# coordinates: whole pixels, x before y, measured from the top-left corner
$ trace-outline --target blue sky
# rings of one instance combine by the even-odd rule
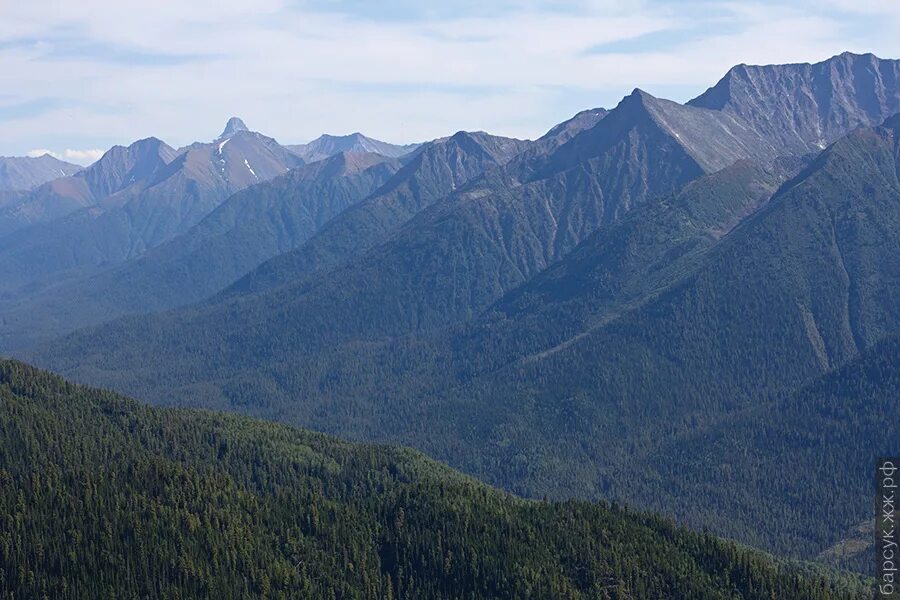
[[[536,0],[354,1],[326,0],[157,0],[151,3],[128,0],[42,0],[2,4],[0,17],[0,156],[48,151],[77,162],[88,162],[108,147],[155,134],[174,146],[215,138],[230,115],[242,116],[250,127],[288,143],[307,141],[323,133],[341,134],[356,131],[397,143],[429,139],[464,129],[533,138],[579,110],[597,106],[611,107],[635,87],[681,102],[712,86],[734,63],[816,62],[845,50],[874,53],[885,58],[900,58],[900,3],[893,0],[744,1],[740,2],[576,0],[544,2]]]

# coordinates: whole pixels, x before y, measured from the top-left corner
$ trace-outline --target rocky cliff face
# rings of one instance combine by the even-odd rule
[[[779,146],[781,154],[798,154],[817,151],[856,127],[877,125],[900,110],[900,60],[883,60],[871,54],[860,55],[844,53],[819,63],[757,66],[736,65],[714,86],[687,104],[691,106],[715,109],[741,118],[774,144]]]

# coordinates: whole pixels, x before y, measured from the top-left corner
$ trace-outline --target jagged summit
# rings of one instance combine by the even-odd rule
[[[648,98],[655,99],[656,97],[642,89],[638,87],[635,87],[629,96],[637,98],[646,99]]]
[[[635,87],[631,93],[623,97],[617,106],[615,110],[631,115],[644,114],[650,116],[658,116],[663,113],[671,111],[676,111],[687,106],[671,100],[656,96],[640,88]],[[684,114],[691,114],[687,112]]]
[[[715,85],[687,104],[692,106],[713,109],[737,116],[755,128],[759,134],[777,145],[783,154],[799,154],[818,151],[857,126],[875,126],[900,110],[900,91],[896,83],[900,78],[900,61],[879,58],[872,54],[857,54],[845,52],[820,62],[762,66],[742,64],[735,66]]]
[[[148,183],[172,161],[176,158],[178,152],[156,137],[148,137],[134,142],[127,147],[118,145],[111,148],[95,163],[80,173],[78,177],[83,178],[95,199],[99,200],[117,192],[137,182]]]
[[[217,139],[221,140],[222,139],[228,138],[241,131],[250,131],[243,120],[238,117],[231,117],[228,121],[222,133]]]

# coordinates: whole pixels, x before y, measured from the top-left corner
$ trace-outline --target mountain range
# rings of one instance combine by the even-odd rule
[[[489,483],[527,497],[604,499],[655,511],[789,558],[810,558],[866,573],[870,568],[851,533],[871,518],[868,470],[875,456],[897,449],[897,404],[900,267],[900,61],[845,53],[814,65],[736,66],[702,95],[682,105],[636,89],[612,109],[586,109],[533,142],[467,131],[405,148],[354,136],[321,138],[302,147],[282,146],[233,119],[217,141],[174,150],[155,139],[111,151],[91,167],[20,194],[0,207],[0,349],[88,384],[107,386],[151,403],[235,411],[362,441],[409,445]],[[826,484],[829,502],[816,501]]]
[[[303,161],[272,139],[246,130],[238,131],[213,143],[197,143],[177,151],[156,139],[141,140],[126,148],[113,148],[92,166],[78,173],[67,182],[57,180],[46,185],[53,190],[38,189],[8,211],[20,220],[18,227],[0,239],[0,270],[8,286],[23,285],[73,270],[87,272],[111,266],[137,256],[187,230],[234,193],[251,185],[285,173]],[[61,213],[60,206],[68,202],[71,208]]]

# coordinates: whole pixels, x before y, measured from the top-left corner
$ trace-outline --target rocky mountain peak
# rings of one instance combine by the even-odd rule
[[[815,64],[753,65],[740,64],[734,67],[714,86],[687,104],[691,106],[718,110],[741,118],[777,147],[782,154],[800,154],[817,151],[857,127],[878,125],[900,109],[900,61],[880,59],[872,54],[855,54],[846,52]]]
[[[231,117],[227,122],[225,128],[219,138],[219,140],[228,138],[241,131],[249,131],[249,129],[243,121],[243,120],[237,117]]]

